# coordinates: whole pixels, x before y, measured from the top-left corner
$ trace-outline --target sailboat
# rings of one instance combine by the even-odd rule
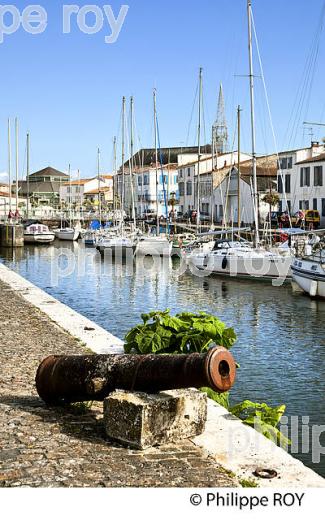
[[[160,234],[159,205],[158,180],[158,127],[157,112],[156,93],[156,89],[154,89],[153,94],[154,116],[154,125],[155,147],[155,159],[156,181],[156,236],[139,236],[135,252],[136,255],[165,256],[171,256],[173,244],[166,236]],[[168,207],[166,210],[166,214],[168,214]],[[165,221],[169,221],[167,217]]]
[[[57,239],[67,241],[74,241],[78,240],[79,236],[80,236],[81,228],[80,224],[73,227],[71,224],[71,167],[69,163],[69,171],[70,193],[69,197],[70,203],[70,227],[63,227],[62,215],[61,218],[61,227],[58,229],[54,230],[55,236]]]
[[[136,242],[132,235],[127,236],[125,232],[124,221],[124,217],[123,217],[120,225],[120,229],[115,233],[110,234],[97,240],[96,248],[102,256],[110,258],[126,258],[133,257],[136,247]],[[125,118],[126,98],[123,96],[122,103],[122,183],[121,206],[122,216],[124,211],[125,189]],[[131,184],[132,182],[132,172],[130,172],[131,176]]]
[[[292,276],[293,280],[302,291],[308,294],[312,297],[316,297],[325,298],[325,239],[311,233],[308,236],[308,241],[302,244],[300,248],[298,244],[296,255],[292,262]]]
[[[208,252],[200,251],[195,254],[192,253],[187,259],[188,264],[200,270],[206,270],[209,274],[211,273],[239,278],[252,278],[257,280],[278,279],[283,281],[291,277],[291,271],[292,251],[288,249],[267,250],[261,246],[259,235],[257,178],[255,120],[254,83],[252,37],[252,11],[251,0],[247,0],[248,22],[249,57],[250,98],[251,110],[252,167],[253,177],[253,191],[252,195],[254,211],[255,230],[254,245],[242,241],[218,240],[215,243],[212,251]],[[240,223],[240,210],[238,213],[238,220]]]

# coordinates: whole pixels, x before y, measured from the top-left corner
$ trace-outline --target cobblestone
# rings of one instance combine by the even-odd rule
[[[63,331],[45,315],[29,304],[0,280],[0,368],[0,487],[211,487],[229,487],[238,486],[238,482],[190,441],[154,448],[141,452],[121,447],[105,439],[102,416],[102,405],[95,403],[88,409],[80,409],[74,406],[63,408],[47,408],[37,395],[34,382],[37,366],[48,354],[82,354],[85,350],[80,342]]]

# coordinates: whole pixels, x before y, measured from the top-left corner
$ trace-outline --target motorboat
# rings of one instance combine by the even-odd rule
[[[24,242],[34,244],[45,244],[52,243],[55,239],[55,234],[49,230],[48,226],[38,223],[34,223],[27,226],[24,230]]]

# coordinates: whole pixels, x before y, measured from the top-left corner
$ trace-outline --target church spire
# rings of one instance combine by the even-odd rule
[[[228,130],[226,121],[224,100],[223,89],[222,84],[220,84],[218,101],[217,116],[212,128],[212,144],[213,154],[221,154],[226,152],[228,148]]]

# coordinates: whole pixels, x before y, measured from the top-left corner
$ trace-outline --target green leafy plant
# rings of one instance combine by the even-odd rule
[[[181,313],[171,317],[169,309],[165,311],[154,311],[150,313],[141,315],[144,324],[138,325],[129,331],[125,337],[125,352],[129,353],[132,351],[143,354],[152,353],[179,353],[202,352],[207,351],[212,342],[230,349],[236,339],[236,334],[232,328],[226,328],[225,324],[216,317],[203,312],[197,314],[193,313]]]
[[[184,312],[171,317],[169,309],[162,311],[154,311],[141,315],[143,323],[134,327],[126,334],[124,349],[126,353],[155,354],[205,352],[213,343],[230,349],[237,339],[234,328],[227,328],[225,324],[213,315],[203,312],[196,313]],[[209,388],[201,388],[209,397],[238,417],[246,424],[255,428],[268,438],[283,447],[287,447],[290,441],[276,428],[285,410],[285,404],[274,408],[264,403],[256,403],[246,400],[231,408],[229,401],[229,392],[220,394]]]
[[[285,411],[285,404],[277,407],[271,407],[265,403],[256,403],[246,400],[229,409],[232,414],[237,416],[246,424],[253,427],[263,435],[282,447],[286,449],[291,442],[281,433],[277,427]]]

